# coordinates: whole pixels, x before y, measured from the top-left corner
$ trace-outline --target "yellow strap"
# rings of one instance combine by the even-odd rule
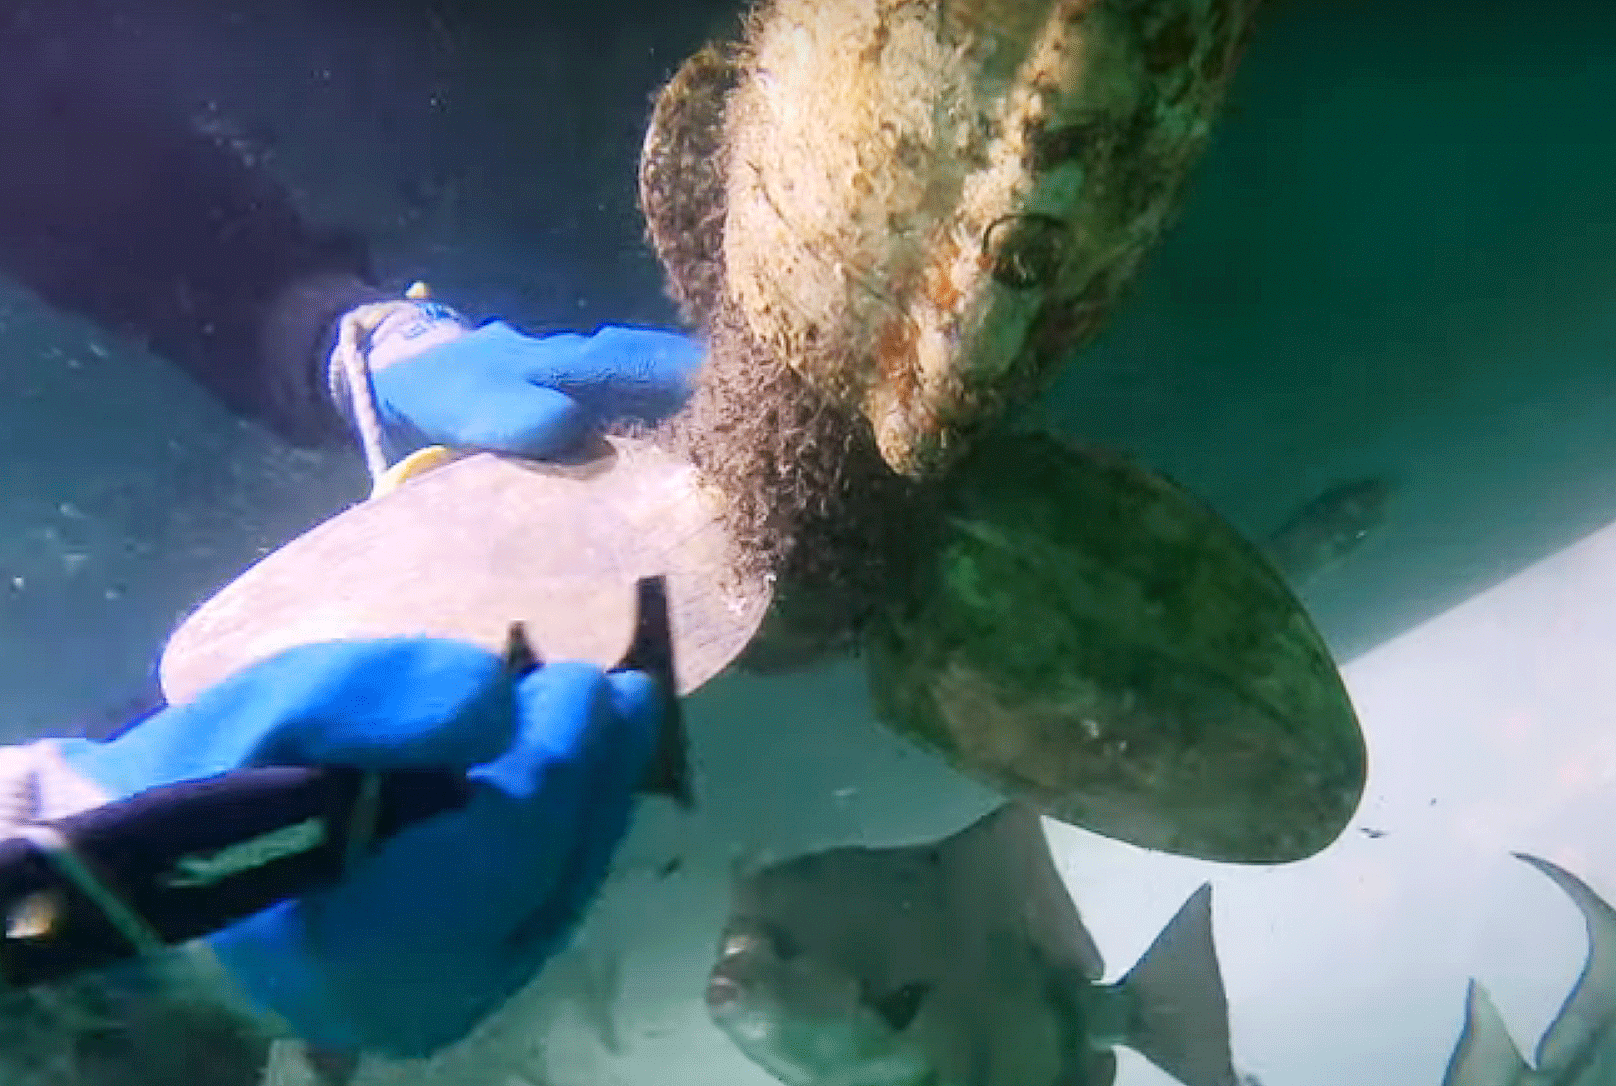
[[[415,451],[390,467],[378,478],[374,480],[371,498],[375,499],[391,493],[408,480],[458,458],[458,453],[449,447],[438,445],[431,445]]]

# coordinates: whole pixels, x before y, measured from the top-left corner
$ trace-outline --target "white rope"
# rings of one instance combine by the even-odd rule
[[[390,465],[387,437],[382,426],[373,380],[373,357],[380,339],[384,350],[399,351],[384,345],[394,331],[386,326],[399,316],[399,331],[410,326],[437,325],[439,330],[402,336],[412,341],[411,353],[440,345],[465,333],[465,322],[453,310],[433,302],[430,287],[419,281],[409,287],[402,298],[368,303],[347,312],[339,321],[337,341],[328,361],[327,381],[333,401],[346,412],[356,428],[372,484],[372,498],[385,496],[406,480],[455,458],[452,450],[431,444]]]
[[[347,404],[354,420],[373,485],[379,484],[389,465],[368,359],[372,337],[387,320],[403,311],[417,308],[415,301],[407,297],[361,305],[343,315],[339,324],[337,342],[332,352],[329,378],[334,400]]]

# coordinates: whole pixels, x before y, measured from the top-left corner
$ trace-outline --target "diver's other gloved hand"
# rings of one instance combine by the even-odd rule
[[[398,303],[369,337],[368,361],[380,419],[395,458],[429,444],[506,452],[537,459],[553,457],[575,447],[589,431],[625,418],[654,424],[677,411],[687,398],[703,356],[698,345],[680,334],[654,329],[606,326],[590,335],[567,333],[531,337],[498,320],[470,330],[452,308],[424,299]]]
[[[636,786],[653,756],[661,709],[654,681],[639,671],[604,674],[590,664],[553,662],[513,682],[496,656],[468,643],[424,638],[324,643],[293,648],[241,671],[182,706],[164,709],[110,742],[67,740],[59,744],[70,768],[119,798],[149,787],[255,764],[336,764],[384,769],[408,766],[463,766],[476,786],[466,807],[408,826],[358,863],[341,884],[272,906],[211,936],[205,941],[251,1003],[278,1016],[305,1040],[326,1050],[422,1057],[460,1038],[533,977],[561,944],[601,883],[627,825]]]

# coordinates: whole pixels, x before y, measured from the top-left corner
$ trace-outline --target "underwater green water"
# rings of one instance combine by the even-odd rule
[[[1113,981],[1138,959],[1195,889],[1208,881],[1236,1068],[1268,1085],[1437,1086],[1461,1035],[1469,980],[1478,979],[1529,1060],[1582,971],[1589,948],[1581,915],[1565,891],[1510,853],[1547,858],[1616,903],[1616,533],[1616,365],[1616,10],[1600,4],[1274,0],[1178,223],[1105,333],[1064,372],[1046,403],[1053,425],[1077,439],[1127,450],[1200,494],[1251,538],[1269,537],[1310,500],[1345,482],[1377,480],[1386,496],[1359,544],[1307,584],[1301,595],[1339,657],[1371,751],[1368,791],[1354,822],[1330,850],[1291,866],[1256,869],[1157,855],[1045,821],[1055,863]],[[650,94],[731,5],[485,6],[461,3],[331,12],[312,4],[192,15],[171,30],[209,101],[275,147],[275,167],[311,215],[367,232],[388,283],[424,276],[474,316],[503,315],[538,330],[674,320],[635,209],[634,170]],[[364,477],[356,458],[296,452],[229,414],[168,364],[0,284],[0,349],[11,394],[0,400],[0,674],[8,741],[109,723],[142,687],[174,622],[247,564],[352,501]],[[878,727],[856,662],[799,675],[722,678],[688,703],[701,803],[690,815],[647,804],[576,944],[480,1036],[429,1065],[365,1066],[358,1083],[762,1085],[775,1081],[713,1025],[701,997],[741,869],[844,845],[897,846],[942,839],[992,809],[997,798]],[[1582,1062],[1545,1083],[1616,1083],[1616,1024],[1596,1038],[1562,1034]],[[1586,1006],[1616,1022],[1616,957],[1595,958]],[[1499,1050],[1475,1057],[1493,1075],[1453,1086],[1521,1082]],[[1123,1049],[1119,1084],[1172,1081]],[[880,902],[841,899],[850,916]]]

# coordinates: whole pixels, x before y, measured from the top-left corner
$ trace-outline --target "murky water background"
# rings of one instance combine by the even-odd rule
[[[1060,868],[1109,963],[1131,963],[1190,890],[1210,877],[1238,1065],[1271,1086],[1289,1083],[1436,1084],[1458,1032],[1467,977],[1484,979],[1523,1047],[1546,1025],[1580,967],[1585,946],[1576,913],[1551,885],[1507,856],[1518,849],[1555,859],[1616,900],[1616,745],[1607,707],[1616,703],[1616,536],[1589,534],[1616,517],[1616,127],[1616,18],[1597,5],[1407,4],[1292,1],[1259,34],[1182,219],[1112,328],[1061,380],[1049,412],[1064,430],[1132,451],[1191,486],[1255,537],[1331,483],[1373,475],[1396,480],[1385,524],[1305,594],[1347,670],[1372,751],[1370,790],[1354,827],[1325,855],[1284,869],[1239,869],[1155,856],[1050,824]],[[367,230],[390,282],[422,276],[472,313],[505,315],[532,329],[671,319],[634,210],[633,167],[649,94],[726,10],[722,4],[602,9],[586,43],[541,4],[520,15],[418,10],[331,16],[302,3],[267,12],[210,12],[175,30],[165,45],[197,63],[198,98],[268,155],[314,216]],[[362,472],[355,456],[298,452],[229,416],[178,372],[138,348],[0,290],[0,348],[8,391],[0,408],[0,722],[15,739],[108,722],[138,693],[175,619],[260,554],[359,496]],[[649,806],[579,947],[473,1045],[393,1080],[448,1082],[591,1082],[768,1083],[707,1021],[699,996],[726,904],[730,863],[846,843],[895,844],[951,833],[994,799],[876,728],[855,667],[786,679],[723,679],[690,704],[702,807],[691,817]],[[601,960],[617,965],[616,1053],[589,1030],[579,978]],[[1119,1082],[1164,1081],[1129,1056]]]

